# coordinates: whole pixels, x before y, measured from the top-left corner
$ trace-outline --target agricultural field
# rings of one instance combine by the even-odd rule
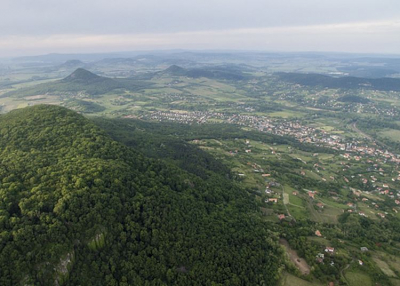
[[[373,284],[373,283],[369,276],[365,273],[359,272],[349,272],[345,274],[346,282],[347,280],[349,286],[358,286],[356,285],[372,286]]]
[[[400,132],[399,130],[387,129],[388,130],[384,130],[378,133],[378,135],[382,137],[386,137],[394,141],[400,141]]]
[[[304,280],[288,273],[286,273],[282,279],[282,281],[281,286],[292,286],[296,285],[301,286],[321,286],[326,285],[319,282],[313,281],[315,282],[310,282],[306,280]]]
[[[225,162],[240,178],[241,184],[246,188],[250,188],[259,193],[260,198],[267,202],[269,198],[278,198],[277,204],[286,206],[294,219],[303,219],[308,217],[317,222],[337,223],[337,218],[349,209],[347,195],[350,189],[339,189],[336,196],[323,192],[317,187],[311,190],[299,187],[298,182],[289,180],[287,175],[299,176],[316,184],[332,184],[337,188],[335,178],[340,174],[339,165],[329,163],[333,156],[329,154],[318,154],[297,150],[289,146],[269,144],[247,140],[232,140],[218,141],[211,139],[198,141],[194,144]],[[375,211],[369,208],[367,204],[360,202],[358,205],[360,210],[364,210],[375,219]],[[289,171],[284,167],[278,168],[277,165],[293,165]],[[319,166],[325,170],[318,169]]]
[[[356,175],[360,168],[366,170],[364,165],[354,160],[350,160],[354,163],[335,161],[336,154],[307,152],[286,144],[277,144],[272,142],[237,139],[205,139],[192,141],[192,143],[225,163],[238,177],[239,183],[254,194],[260,203],[260,210],[273,210],[268,212],[263,211],[266,221],[270,221],[283,223],[291,221],[298,222],[311,220],[319,231],[318,235],[312,232],[307,238],[311,245],[330,246],[335,245],[335,255],[348,261],[348,265],[357,263],[364,258],[360,249],[364,244],[335,238],[332,231],[335,225],[343,224],[343,215],[349,216],[354,219],[365,217],[379,224],[384,220],[380,215],[390,213],[397,216],[395,210],[381,205],[386,203],[382,195],[354,188],[361,178],[369,177],[365,175]],[[362,282],[369,286],[372,278],[365,273],[350,270],[344,272],[346,280],[351,285],[357,285]],[[369,262],[385,275],[392,278],[398,277],[393,271],[389,259],[380,259],[375,257]],[[296,260],[291,259],[292,263],[301,273],[304,269]],[[343,178],[354,179],[353,187],[349,186]],[[390,183],[387,176],[379,175],[379,178]],[[383,167],[392,168],[390,164]],[[301,261],[305,257],[299,257]],[[283,214],[285,218],[279,217]]]

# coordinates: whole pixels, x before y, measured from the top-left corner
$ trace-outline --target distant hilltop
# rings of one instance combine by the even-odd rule
[[[117,89],[122,89],[131,91],[135,91],[143,87],[141,85],[136,79],[128,78],[114,79],[97,75],[83,68],[78,68],[68,76],[62,79],[51,82],[39,84],[35,86],[20,89],[3,94],[3,97],[9,96],[20,97],[37,95],[50,94],[50,95],[54,94],[73,95],[82,92],[90,96],[99,96],[110,92]]]
[[[59,66],[61,68],[72,68],[81,67],[85,65],[86,64],[79,60],[69,60]]]
[[[81,83],[85,82],[87,83],[95,81],[111,80],[111,79],[104,77],[99,76],[83,68],[77,68],[73,73],[66,77],[61,81],[66,82],[77,82]]]

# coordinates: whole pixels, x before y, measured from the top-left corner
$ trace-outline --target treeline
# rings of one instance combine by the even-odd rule
[[[289,82],[303,85],[308,86],[317,86],[327,88],[350,89],[370,89],[386,91],[400,91],[400,79],[392,78],[380,78],[376,79],[352,77],[348,76],[344,77],[337,77],[339,78],[318,74],[287,73],[276,73],[277,76],[282,80]]]
[[[65,102],[65,106],[78,112],[88,113],[92,113],[101,112],[105,110],[105,107],[101,105],[94,102],[77,99],[70,99]]]
[[[383,137],[378,134],[383,129],[388,128],[386,129],[400,130],[400,125],[395,123],[392,119],[387,119],[389,120],[384,119],[374,118],[362,118],[364,119],[359,119],[355,121],[359,129],[375,138],[378,138],[380,142],[384,143],[387,146],[391,148],[396,152],[400,152],[400,142],[391,139],[387,137]]]

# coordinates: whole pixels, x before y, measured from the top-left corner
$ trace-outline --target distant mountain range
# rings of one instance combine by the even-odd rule
[[[156,73],[156,75],[182,76],[193,78],[201,78],[201,77],[213,79],[226,80],[242,80],[250,77],[243,73],[242,70],[235,66],[234,67],[226,66],[208,67],[200,68],[186,69],[176,65],[173,65],[163,71]]]
[[[369,78],[347,77],[334,77],[318,74],[289,73],[276,73],[280,79],[284,81],[303,85],[308,86],[330,88],[357,89],[361,88],[366,89],[372,89],[384,91],[400,91],[400,79],[394,78],[381,78],[375,79]]]
[[[213,65],[224,65],[228,63],[232,66],[248,65],[255,69],[288,72],[312,72],[317,73],[321,71],[328,72],[338,72],[344,75],[365,78],[397,77],[400,72],[400,60],[399,55],[380,55],[310,52],[273,53],[252,51],[196,51],[171,50],[167,51],[145,51],[87,54],[52,54],[15,58],[8,61],[7,65],[12,64],[33,67],[49,73],[57,71],[59,76],[63,76],[77,68],[83,68],[95,71],[102,71],[111,67],[116,77],[136,76],[138,71],[147,71],[156,70],[167,66],[176,65],[188,69],[195,69]],[[321,60],[325,68],[321,70]],[[200,71],[195,71],[194,76]]]
[[[85,63],[79,60],[69,60],[64,63],[58,66],[57,68],[61,69],[63,68],[67,69],[74,68],[83,68],[85,65]]]
[[[166,76],[172,77],[207,78],[217,80],[239,81],[249,79],[253,76],[246,71],[252,70],[246,66],[232,65],[226,65],[197,68],[184,68],[177,65],[172,65],[164,70],[152,73],[143,73],[131,78],[110,78],[97,75],[83,68],[78,68],[68,76],[62,79],[51,82],[39,84],[35,86],[16,90],[3,94],[2,97],[21,97],[47,94],[62,95],[66,96],[81,93],[96,97],[110,92],[120,90],[137,91],[144,88],[147,88],[153,84],[151,80]],[[385,91],[400,91],[400,79],[392,78],[380,78],[376,79],[352,77],[334,77],[318,74],[286,73],[275,73],[283,81],[309,86],[317,86],[328,88],[359,89],[359,88],[380,90]],[[67,66],[82,65],[83,63],[79,61],[70,61],[63,64]]]

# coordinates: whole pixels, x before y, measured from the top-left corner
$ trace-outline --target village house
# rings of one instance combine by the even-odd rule
[[[316,236],[321,237],[322,235],[319,230],[316,230],[315,233]]]
[[[316,261],[319,263],[323,263],[324,259],[324,254],[322,253],[318,253],[316,256]]]
[[[376,214],[382,218],[385,218],[385,215],[381,213]]]
[[[326,252],[330,254],[333,254],[335,251],[336,250],[332,247],[328,247],[328,245],[325,249],[325,253]]]
[[[385,195],[389,194],[389,190],[387,189],[379,192],[381,193],[379,194]]]
[[[274,187],[278,187],[281,185],[277,182],[272,182],[271,181],[270,186]]]

